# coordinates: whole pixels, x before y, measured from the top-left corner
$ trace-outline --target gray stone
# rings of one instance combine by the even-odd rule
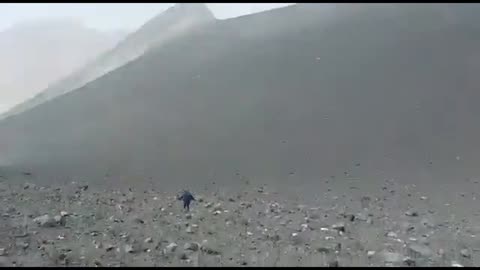
[[[205,208],[211,208],[213,205],[213,203],[211,202],[209,202],[205,204]]]
[[[402,261],[403,257],[403,255],[399,253],[393,252],[384,251],[382,254],[383,257],[385,262],[394,263],[396,263]]]
[[[170,243],[170,244],[166,246],[166,251],[169,253],[171,253],[175,252],[176,248],[177,250],[178,245],[175,243],[174,242]]]
[[[204,241],[200,249],[205,253],[209,255],[220,255],[221,253],[221,251],[213,244],[207,241]]]
[[[409,257],[407,257],[403,259],[403,263],[406,267],[407,266],[413,267],[417,265],[416,264],[415,260],[414,260]]]
[[[409,257],[414,258],[425,258],[430,257],[433,255],[433,251],[427,246],[426,245],[414,244],[409,244],[408,247],[408,253]]]
[[[428,228],[433,228],[434,226],[433,222],[430,219],[426,218],[422,218],[420,222],[421,222],[422,225]]]
[[[418,212],[410,210],[408,211],[406,211],[405,214],[407,216],[414,217],[418,217]]]
[[[194,242],[189,242],[191,243],[186,243],[184,246],[184,250],[197,251],[199,250],[199,244],[198,244]]]
[[[213,210],[214,211],[221,211],[222,209],[222,204],[220,203],[218,203],[214,205]]]
[[[152,243],[153,241],[154,240],[150,237],[147,238],[143,241],[146,243]]]
[[[136,217],[133,219],[134,223],[139,224],[145,224],[144,220],[140,219],[142,218]]]
[[[48,215],[44,215],[38,217],[33,220],[38,226],[43,227],[53,227],[57,226],[57,221],[53,218]]]
[[[461,256],[465,258],[471,258],[471,254],[468,249],[462,249],[460,252]]]
[[[332,229],[336,230],[343,233],[345,232],[345,224],[344,222],[341,222],[337,223],[333,225],[332,224]]]
[[[66,216],[58,215],[57,214],[54,218],[54,219],[57,224],[57,225],[61,226],[65,226],[66,224]]]
[[[127,253],[133,253],[135,252],[133,246],[129,244],[126,244],[124,247],[124,251]]]

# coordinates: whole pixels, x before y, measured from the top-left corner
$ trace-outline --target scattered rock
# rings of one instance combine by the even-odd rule
[[[209,255],[220,255],[221,253],[213,244],[207,241],[204,241],[202,244],[201,249],[200,247],[201,251],[202,251]]]
[[[139,224],[145,224],[144,220],[140,219],[142,218],[136,217],[133,219],[134,223]]]
[[[337,223],[333,225],[332,224],[332,229],[336,230],[342,233],[345,233],[345,224],[342,222],[338,222],[340,223]]]
[[[194,242],[189,242],[184,245],[184,250],[197,251],[199,250],[199,244],[198,244]]]
[[[418,212],[409,210],[410,211],[406,211],[405,214],[407,216],[414,217],[418,217]]]
[[[135,253],[136,251],[133,245],[127,244],[124,247],[124,251],[127,253]]]
[[[214,205],[213,210],[214,211],[221,211],[222,209],[222,204],[220,203],[218,203]]]
[[[166,251],[169,253],[171,253],[175,252],[176,248],[177,250],[178,245],[175,243],[174,242],[170,243],[170,244],[166,246]]]
[[[412,259],[409,257],[407,257],[403,259],[403,264],[407,266],[413,267],[416,266],[416,262]]]
[[[416,243],[408,245],[408,249],[407,247],[409,257],[414,258],[419,258],[423,257],[424,258],[429,257],[433,255],[433,251],[428,247],[426,245],[414,244]]]
[[[420,222],[422,225],[428,228],[433,228],[434,226],[433,222],[429,221],[431,220],[427,218],[422,218]]]
[[[210,208],[214,205],[213,202],[209,202],[205,204],[205,208]]]
[[[451,264],[452,267],[465,267],[459,263],[455,261],[452,261]]]
[[[382,255],[383,255],[384,262],[395,263],[402,261],[402,254],[395,252],[384,251]]]
[[[305,241],[302,236],[301,234],[297,233],[292,233],[291,238],[292,243],[295,245],[302,245]]]
[[[153,239],[150,237],[147,238],[143,241],[146,243],[153,243]]]
[[[105,249],[107,252],[111,251],[115,249],[115,246],[110,244],[111,245],[107,245]]]
[[[386,236],[390,238],[396,238],[399,236],[394,232],[388,232]]]
[[[38,226],[43,227],[54,227],[58,225],[56,220],[48,215],[46,214],[47,215],[40,216],[36,218],[33,220]]]
[[[55,221],[57,225],[61,226],[65,226],[66,224],[66,216],[58,215],[57,214],[54,218],[54,222]]]
[[[468,249],[462,249],[460,252],[461,256],[465,258],[471,258],[471,254]]]

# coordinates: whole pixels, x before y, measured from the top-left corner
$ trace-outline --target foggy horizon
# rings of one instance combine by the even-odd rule
[[[101,31],[124,31],[131,32],[136,30],[147,21],[175,4],[176,3],[85,3],[78,4],[76,3],[30,4],[10,4],[0,3],[0,33],[17,24],[39,21],[72,20],[83,24],[88,27]],[[207,3],[207,5],[217,19],[227,19],[260,12],[291,5],[294,3]]]

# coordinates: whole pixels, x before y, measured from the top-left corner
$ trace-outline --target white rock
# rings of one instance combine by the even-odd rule
[[[221,210],[222,210],[222,206],[221,203],[216,203],[218,204],[215,204],[213,209],[214,211]]]
[[[127,243],[124,247],[124,251],[128,253],[134,253],[134,250],[132,245],[128,244]]]
[[[394,232],[388,232],[387,235],[387,237],[393,238],[397,238],[399,236]]]
[[[465,267],[459,263],[455,261],[452,261],[451,264],[452,267]]]
[[[154,240],[150,237],[147,238],[143,241],[146,243],[152,243],[153,241]]]
[[[170,243],[168,246],[167,244],[166,251],[170,253],[175,252],[176,248],[177,250],[178,245],[175,243],[174,242]]]

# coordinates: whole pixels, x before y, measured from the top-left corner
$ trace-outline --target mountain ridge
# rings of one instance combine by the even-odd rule
[[[130,34],[113,48],[100,56],[79,70],[74,72],[38,94],[33,98],[26,101],[0,116],[0,119],[4,119],[32,108],[44,102],[57,97],[69,91],[74,90],[99,77],[133,60],[146,52],[150,48],[157,46],[172,39],[193,27],[199,26],[215,19],[212,13],[205,4],[185,4],[181,3],[171,7],[149,20],[136,31]]]

